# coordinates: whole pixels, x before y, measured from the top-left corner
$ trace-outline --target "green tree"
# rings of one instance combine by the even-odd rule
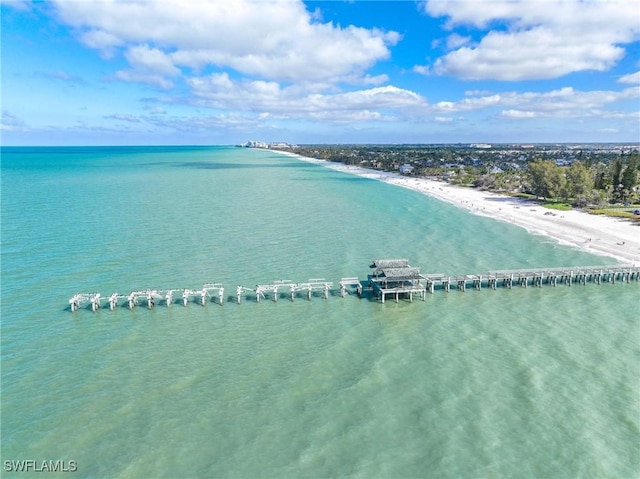
[[[630,190],[637,185],[638,169],[640,165],[639,155],[635,152],[629,155],[626,166],[620,177],[620,184],[622,184],[624,189]]]
[[[600,190],[607,190],[610,185],[611,187],[611,179],[609,175],[609,171],[604,163],[600,163],[594,166],[594,188]]]
[[[590,172],[582,162],[573,162],[566,170],[566,185],[565,189],[566,195],[566,199],[570,197],[576,199],[586,198],[586,197],[591,191],[593,187],[593,181]]]
[[[619,185],[621,180],[621,176],[624,164],[622,159],[618,157],[613,160],[610,166],[612,186],[617,189]]]
[[[565,178],[563,169],[554,162],[549,160],[538,159],[528,164],[528,172],[530,177],[532,193],[539,197],[550,198],[556,197],[562,193],[565,187]]]

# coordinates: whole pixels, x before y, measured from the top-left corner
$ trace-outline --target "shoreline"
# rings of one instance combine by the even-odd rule
[[[593,254],[610,257],[624,263],[640,264],[640,227],[626,220],[590,214],[576,210],[566,211],[556,211],[548,209],[528,200],[470,188],[457,186],[429,179],[404,176],[398,173],[374,170],[301,156],[295,153],[276,150],[270,150],[287,156],[342,172],[383,182],[415,191],[467,210],[475,214],[503,221],[526,229],[529,233],[549,237],[562,244],[571,246]]]

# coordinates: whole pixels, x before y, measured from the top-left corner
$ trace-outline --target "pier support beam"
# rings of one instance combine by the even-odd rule
[[[237,286],[236,290],[237,302],[239,305],[241,302],[241,298],[243,291],[243,287],[241,286]]]
[[[95,312],[100,308],[100,294],[96,293],[91,298],[91,303],[92,311]]]
[[[79,297],[78,295],[74,295],[69,301],[70,307],[70,309],[72,313],[78,310],[79,308],[79,301],[80,303]]]
[[[111,310],[113,311],[117,306],[117,300],[118,296],[117,293],[113,293],[109,298],[110,311]]]

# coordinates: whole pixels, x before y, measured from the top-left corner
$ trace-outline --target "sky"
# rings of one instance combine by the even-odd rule
[[[433,0],[419,1],[183,0],[141,1],[93,0],[0,0],[1,54],[1,145],[92,145],[239,144],[250,140],[296,143],[529,143],[640,142],[640,2],[636,0]]]

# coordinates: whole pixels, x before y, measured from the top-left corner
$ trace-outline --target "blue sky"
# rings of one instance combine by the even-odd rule
[[[477,0],[377,1],[222,0],[210,1],[48,1],[1,0],[1,140],[3,145],[215,144],[232,144],[252,140],[300,143],[425,143],[640,142],[640,3],[634,0]]]

